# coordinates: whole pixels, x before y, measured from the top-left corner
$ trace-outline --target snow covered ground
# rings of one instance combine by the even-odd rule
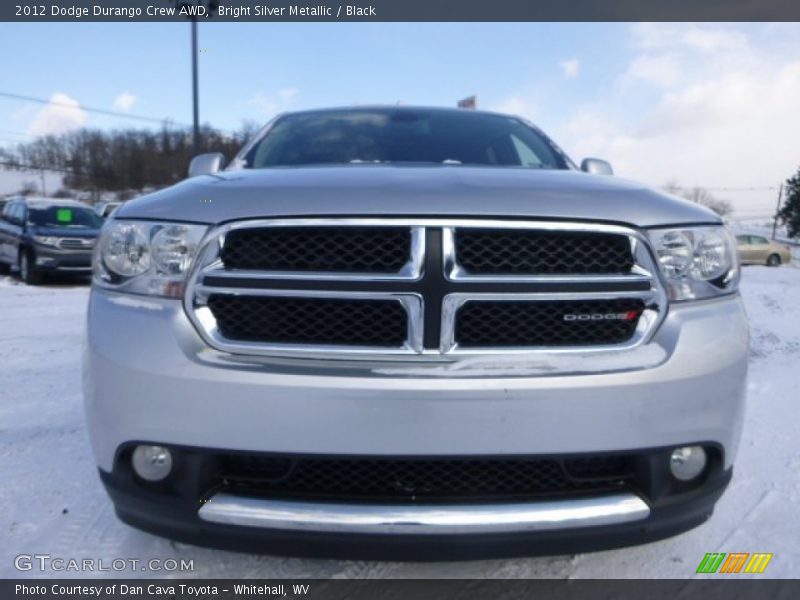
[[[208,577],[489,577],[512,578],[691,577],[705,552],[771,552],[775,555],[764,576],[793,577],[800,575],[800,455],[797,435],[800,395],[800,269],[786,266],[778,269],[751,267],[744,270],[742,289],[752,325],[752,342],[748,417],[733,483],[718,505],[713,519],[697,529],[665,541],[620,550],[546,558],[431,564],[352,562],[292,559],[232,553],[178,544],[134,530],[119,522],[98,480],[88,445],[81,402],[80,349],[88,289],[67,282],[32,289],[6,277],[0,277],[0,473],[3,479],[0,496],[0,577],[37,576],[37,571],[21,573],[14,569],[14,557],[20,554],[48,554],[54,557],[104,559],[159,558],[194,559],[194,572],[185,575]],[[119,574],[131,578],[146,574],[128,571]],[[79,576],[51,571],[45,575]]]

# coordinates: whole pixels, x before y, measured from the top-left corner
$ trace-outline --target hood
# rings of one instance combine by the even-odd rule
[[[125,203],[115,214],[115,218],[140,218],[190,221],[216,224],[227,221],[248,218],[334,216],[503,217],[588,220],[621,223],[642,227],[677,224],[722,222],[713,212],[700,206],[639,184],[614,177],[589,175],[579,171],[563,171],[461,166],[338,165],[330,166],[238,170],[188,179],[176,185]]]

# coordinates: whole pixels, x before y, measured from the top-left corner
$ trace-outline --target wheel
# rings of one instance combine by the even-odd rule
[[[37,285],[41,280],[41,274],[36,267],[34,253],[30,250],[22,250],[20,253],[19,270],[21,279],[28,285]]]
[[[766,265],[772,267],[776,267],[781,265],[781,259],[779,255],[775,254],[772,254],[768,257]]]

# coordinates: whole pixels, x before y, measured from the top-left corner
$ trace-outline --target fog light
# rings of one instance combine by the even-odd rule
[[[153,482],[162,480],[168,476],[172,469],[172,459],[171,452],[167,448],[158,446],[140,445],[135,448],[132,458],[132,465],[136,474],[144,480]]]
[[[699,446],[690,446],[675,449],[672,453],[670,461],[670,469],[673,476],[680,481],[688,481],[693,479],[700,475],[704,470],[707,463],[707,458],[705,450]]]

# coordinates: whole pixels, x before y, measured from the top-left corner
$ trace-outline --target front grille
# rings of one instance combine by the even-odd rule
[[[260,228],[231,230],[226,236],[221,256],[225,268],[270,271],[321,272],[397,273],[410,260],[411,238],[410,228],[404,227],[268,227]]]
[[[566,493],[598,491],[623,485],[632,479],[632,470],[627,457],[620,455],[603,455],[569,458],[447,458],[443,459],[391,458],[302,458],[279,456],[229,455],[222,458],[220,469],[224,485],[243,491],[251,491],[265,496],[332,500],[337,499],[373,501],[455,501],[510,500]]]
[[[484,275],[530,275],[553,274],[579,275],[586,274],[621,274],[630,272],[634,263],[629,238],[624,235],[596,232],[496,229],[470,229],[462,228],[455,231],[455,247],[459,265],[468,273]]]
[[[311,344],[357,346],[403,346],[407,338],[407,312],[397,300],[312,298],[306,297],[266,296],[240,296],[220,294],[212,294],[208,299],[208,306],[217,322],[218,329],[227,339],[253,342],[287,344]]]
[[[373,351],[383,359],[403,355],[449,355],[505,352],[511,354],[553,347],[563,351],[602,346],[630,348],[647,341],[664,316],[667,298],[655,274],[659,271],[646,239],[634,230],[612,225],[501,220],[345,218],[255,220],[222,225],[208,235],[187,285],[186,312],[205,341],[217,350],[238,354],[279,355],[283,352],[318,354],[321,350],[343,358],[369,359]]]
[[[627,341],[632,337],[644,306],[640,299],[623,299],[610,300],[496,301],[469,301],[458,309],[455,319],[455,343],[465,347],[556,346],[586,346],[619,344]]]
[[[92,249],[94,244],[94,239],[70,238],[64,238],[59,241],[58,246],[63,249],[74,250]]]

